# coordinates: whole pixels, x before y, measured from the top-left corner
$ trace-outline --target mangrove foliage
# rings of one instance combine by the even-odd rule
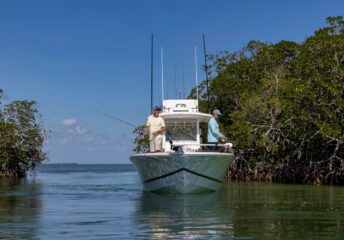
[[[0,177],[9,176],[16,176],[20,177],[25,176],[28,170],[34,169],[38,164],[47,159],[47,155],[43,150],[43,145],[46,135],[46,131],[39,124],[40,115],[37,109],[37,105],[35,101],[13,101],[7,104],[1,103],[3,90],[0,90],[1,95],[0,100]]]
[[[274,44],[255,41],[251,41],[241,50],[237,52],[224,52],[207,56],[211,63],[208,69],[212,77],[209,92],[212,109],[219,108],[225,116],[221,119],[223,131],[235,145],[236,161],[229,167],[227,177],[233,180],[275,181],[278,182],[324,184],[344,184],[344,21],[342,17],[328,17],[326,27],[317,30],[303,42],[281,41]],[[205,82],[199,87],[203,90],[201,108],[206,113],[206,102],[207,94],[204,90]],[[189,97],[195,98],[195,89]]]

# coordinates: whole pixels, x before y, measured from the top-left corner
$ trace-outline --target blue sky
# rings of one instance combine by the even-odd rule
[[[325,26],[325,17],[343,15],[344,1],[296,0],[292,1],[262,0],[258,1],[250,0],[233,1],[227,0],[204,1],[200,0],[122,1],[88,1],[84,0],[28,1],[0,1],[0,88],[4,89],[7,102],[16,99],[28,99],[38,101],[40,111],[43,115],[42,124],[51,131],[45,147],[51,163],[64,162],[89,163],[128,163],[132,148],[132,128],[99,115],[96,111],[103,111],[135,124],[144,123],[150,107],[150,35],[154,32],[155,42],[154,66],[155,84],[154,105],[158,104],[161,98],[160,75],[160,47],[164,47],[164,61],[165,97],[175,97],[174,80],[176,76],[178,91],[188,92],[194,85],[194,47],[198,47],[199,63],[203,65],[202,34],[205,33],[208,52],[215,53],[222,50],[235,51],[240,49],[251,40],[257,40],[274,43],[284,39],[301,42],[319,28]],[[199,80],[204,79],[204,73],[199,71]],[[184,75],[184,89],[182,82],[183,71]]]

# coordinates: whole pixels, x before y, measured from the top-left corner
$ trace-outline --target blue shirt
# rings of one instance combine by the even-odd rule
[[[221,134],[219,130],[219,126],[215,118],[213,117],[209,119],[208,126],[208,142],[218,142],[218,140]]]

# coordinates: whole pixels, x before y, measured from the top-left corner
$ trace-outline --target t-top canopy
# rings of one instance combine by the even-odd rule
[[[164,100],[163,103],[163,111],[164,113],[171,112],[198,112],[198,104],[197,100],[193,99],[174,99],[170,100]]]
[[[173,112],[171,113],[161,113],[160,116],[165,120],[171,121],[176,120],[176,121],[185,120],[198,120],[201,122],[208,122],[208,121],[211,117],[211,115],[203,113],[195,112],[182,112],[184,113],[178,112]]]
[[[163,111],[160,115],[163,119],[169,121],[169,122],[174,121],[178,122],[182,121],[186,121],[199,120],[199,122],[207,122],[211,117],[211,115],[203,113],[198,112],[198,101],[194,99],[173,99],[171,100],[164,100],[163,103]]]

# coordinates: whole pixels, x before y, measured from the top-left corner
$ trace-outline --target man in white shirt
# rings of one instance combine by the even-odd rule
[[[162,150],[162,134],[165,130],[165,123],[163,119],[159,116],[161,109],[158,105],[154,109],[153,115],[149,116],[147,120],[145,129],[143,129],[147,132],[148,130],[149,132],[150,152],[161,152]]]

